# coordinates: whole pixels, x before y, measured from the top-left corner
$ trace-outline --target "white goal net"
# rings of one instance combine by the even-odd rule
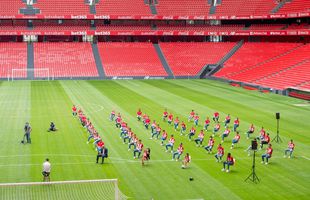
[[[91,180],[69,181],[42,182],[18,183],[8,183],[0,184],[0,195],[1,199],[10,200],[20,199],[25,200],[60,200],[64,199],[73,200],[87,200],[85,199],[94,200],[101,199],[108,200],[122,200],[129,199],[118,189],[118,183],[117,179],[102,179],[100,180]]]
[[[8,73],[8,81],[12,81],[20,79],[40,80],[54,80],[54,78],[53,74],[50,70],[49,68],[39,68],[37,69],[12,69],[11,72]]]

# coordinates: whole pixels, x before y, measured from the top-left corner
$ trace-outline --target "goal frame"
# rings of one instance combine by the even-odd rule
[[[67,184],[84,183],[105,182],[110,182],[114,183],[114,194],[115,200],[119,200],[120,199],[119,197],[120,193],[118,185],[118,179],[98,179],[94,180],[78,180],[64,181],[60,181],[42,182],[29,182],[11,183],[0,183],[0,187],[19,186],[44,185],[52,185],[59,184],[57,185],[63,184]]]
[[[34,76],[33,80],[41,80],[43,79],[48,81],[53,80],[54,80],[54,79],[53,75],[51,78],[51,74],[52,74],[49,68],[32,69],[22,69],[12,68],[10,72],[8,74],[8,81],[13,81],[19,79],[15,77],[18,72],[26,72],[27,75],[29,71],[32,71],[33,73],[34,74],[39,71],[43,71],[43,72],[45,71],[47,75],[46,77],[36,77]],[[26,78],[27,80],[27,77]]]

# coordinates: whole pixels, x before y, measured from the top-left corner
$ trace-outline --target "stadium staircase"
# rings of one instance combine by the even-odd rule
[[[169,78],[173,78],[174,76],[172,71],[163,53],[159,44],[153,44],[153,45],[160,60],[162,64],[162,65],[167,73]]]
[[[216,65],[216,67],[211,70],[207,73],[208,67],[209,64],[208,64],[202,69],[198,75],[201,79],[202,78],[206,76],[211,76],[222,68],[224,63],[238,51],[242,46],[244,42],[244,40],[241,40],[219,61]]]
[[[275,8],[272,9],[271,13],[276,13],[283,7],[286,2],[291,1],[289,0],[284,0],[279,3],[278,4]]]
[[[94,57],[98,72],[100,80],[101,79],[107,78],[106,77],[106,76],[102,62],[99,52],[98,48],[97,43],[92,43],[94,44],[91,44]]]
[[[34,67],[34,48],[33,43],[28,43],[27,46],[27,69],[31,69],[33,70],[28,70],[27,73],[27,79],[33,80],[34,78],[34,69],[33,71]]]

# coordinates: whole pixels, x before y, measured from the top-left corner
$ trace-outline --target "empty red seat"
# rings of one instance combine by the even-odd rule
[[[98,71],[95,62],[90,43],[74,43],[70,42],[66,43],[64,42],[52,42],[50,43],[34,43],[34,65],[35,69],[49,69],[49,76],[60,77],[98,77]],[[42,73],[35,74],[35,78],[36,77],[42,76]],[[43,76],[47,76],[46,72]]]
[[[161,76],[167,76],[167,74],[161,63],[159,58],[152,43],[98,43],[98,46],[102,61],[105,72],[107,76]]]
[[[27,67],[27,44],[25,43],[12,43],[0,42],[0,77],[3,78],[11,77],[12,75],[12,69],[23,69],[26,71],[15,71],[14,74],[14,78],[25,78],[27,75],[26,69]]]

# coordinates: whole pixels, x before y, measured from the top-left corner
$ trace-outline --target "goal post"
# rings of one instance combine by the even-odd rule
[[[8,80],[15,81],[13,80],[21,79],[40,80],[54,80],[54,78],[53,74],[50,70],[49,68],[45,68],[29,69],[14,69],[14,68],[7,74],[10,74],[11,76],[8,75]]]
[[[0,184],[0,190],[1,198],[6,199],[21,199],[25,200],[44,199],[54,200],[67,199],[79,199],[83,200],[86,199],[90,199],[95,200],[95,199],[118,200],[125,200],[129,198],[121,192],[118,187],[118,179],[100,179],[98,180],[88,180],[66,181],[40,182],[13,183],[4,183]]]

